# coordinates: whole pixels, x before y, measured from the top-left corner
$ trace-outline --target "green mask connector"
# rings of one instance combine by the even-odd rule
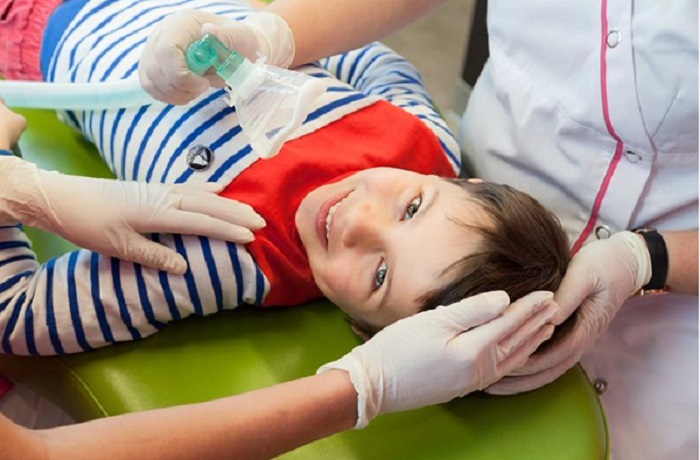
[[[229,49],[214,36],[210,34],[206,34],[199,40],[191,44],[188,49],[186,55],[186,60],[189,67],[193,72],[203,76],[209,68],[213,67],[218,75],[231,87],[235,88],[247,78],[252,64],[245,58],[236,52]]]

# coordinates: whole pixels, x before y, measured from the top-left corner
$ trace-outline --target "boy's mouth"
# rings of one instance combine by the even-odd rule
[[[353,191],[350,190],[331,196],[324,201],[320,207],[315,223],[315,227],[317,235],[322,246],[327,250],[331,231],[333,227],[333,218],[342,205],[345,199]]]

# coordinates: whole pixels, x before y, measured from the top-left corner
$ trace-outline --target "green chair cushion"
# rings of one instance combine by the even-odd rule
[[[328,302],[320,301],[301,307],[269,310],[245,307],[203,318],[191,318],[173,323],[154,336],[139,342],[121,344],[84,354],[44,358],[0,356],[0,373],[37,390],[63,408],[77,420],[86,420],[128,412],[213,399],[312,374],[319,365],[339,357],[358,343],[339,311]],[[506,397],[494,397],[479,393],[444,405],[380,417],[364,430],[341,433],[284,455],[284,459],[538,459],[607,459],[607,434],[604,415],[598,399],[582,369],[577,366],[554,383],[534,392]],[[57,121],[52,112],[27,111],[31,127],[20,144],[24,158],[39,163],[45,168],[86,175],[109,176],[109,172],[93,148]],[[36,252],[44,259],[64,253],[73,246],[52,235],[30,231]]]

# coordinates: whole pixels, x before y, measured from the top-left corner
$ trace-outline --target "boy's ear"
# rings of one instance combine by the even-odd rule
[[[484,180],[480,178],[469,178],[467,181],[471,183],[479,184],[484,182]]]
[[[350,325],[352,332],[365,342],[369,340],[372,335],[365,329],[361,323],[354,319],[350,318],[348,321]]]

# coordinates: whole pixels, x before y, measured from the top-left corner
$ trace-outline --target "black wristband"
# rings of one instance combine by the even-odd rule
[[[650,280],[642,289],[645,290],[661,290],[666,288],[666,284],[669,264],[667,248],[663,236],[654,229],[650,228],[639,228],[632,230],[636,233],[640,234],[645,240],[650,256],[652,273]]]

